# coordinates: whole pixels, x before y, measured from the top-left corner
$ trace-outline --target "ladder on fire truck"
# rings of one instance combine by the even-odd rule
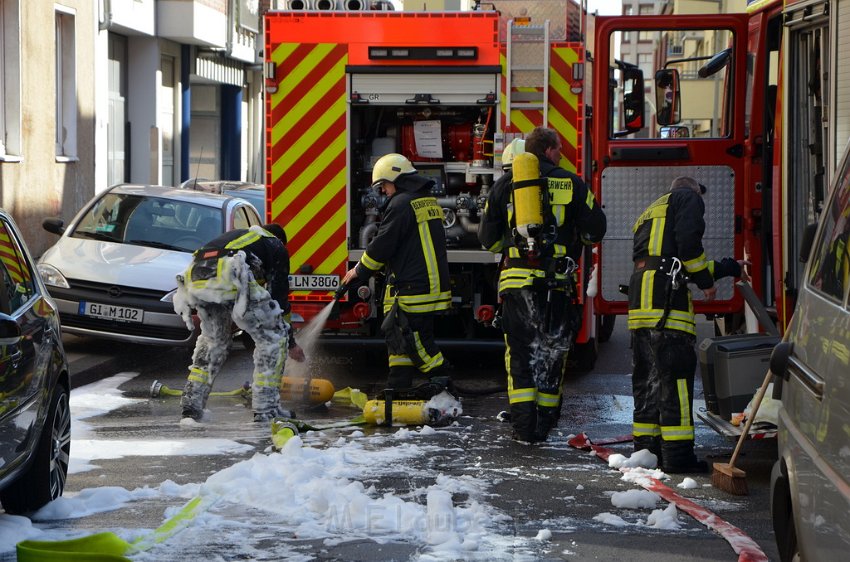
[[[548,126],[550,47],[550,22],[547,18],[542,25],[530,25],[525,22],[512,19],[508,21],[506,32],[506,114],[505,118],[506,130],[510,128],[512,110],[543,110],[543,124]]]

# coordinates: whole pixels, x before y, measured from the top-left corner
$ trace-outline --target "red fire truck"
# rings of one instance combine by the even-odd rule
[[[286,226],[291,257],[294,322],[308,322],[327,305],[346,270],[359,259],[381,219],[382,196],[370,189],[372,164],[385,153],[401,152],[422,172],[436,179],[434,193],[444,210],[454,307],[451,314],[437,320],[438,337],[445,343],[502,342],[498,331],[488,325],[497,305],[498,257],[482,248],[477,239],[478,222],[489,188],[501,172],[500,157],[504,144],[544,123],[558,131],[563,144],[561,166],[579,174],[585,174],[585,19],[578,3],[568,0],[540,2],[504,0],[487,3],[488,9],[460,12],[328,11],[276,11],[265,15],[266,135],[268,218]],[[351,288],[325,326],[326,335],[375,337],[380,321],[381,278],[365,286]],[[581,290],[585,322],[574,357],[590,367],[596,356],[596,328],[591,299]],[[594,257],[588,252],[581,279],[583,288],[590,277]]]

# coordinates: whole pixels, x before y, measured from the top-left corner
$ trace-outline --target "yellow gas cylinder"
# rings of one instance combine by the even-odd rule
[[[426,407],[426,402],[422,400],[393,400],[391,405],[392,407],[392,425],[421,425],[429,422],[429,413]],[[386,418],[386,404],[385,400],[370,400],[366,402],[363,411],[363,415],[367,424],[378,425],[384,425]]]
[[[527,239],[532,239],[539,233],[543,225],[543,213],[541,187],[538,158],[534,154],[523,152],[515,156],[513,160],[513,183],[512,187],[515,222],[517,231],[521,236]]]
[[[334,395],[335,390],[332,383],[327,380],[314,378],[310,379],[284,376],[281,382],[281,399],[285,401],[299,401],[317,404],[323,403],[332,400]]]

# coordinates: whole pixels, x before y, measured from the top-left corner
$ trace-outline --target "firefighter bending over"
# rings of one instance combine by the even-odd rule
[[[451,308],[451,293],[442,209],[431,192],[434,182],[418,174],[408,159],[401,154],[391,153],[380,158],[375,164],[372,175],[373,188],[381,190],[389,199],[380,227],[356,266],[346,273],[342,284],[347,285],[356,279],[363,282],[383,269],[387,275],[383,304],[385,319],[383,325],[389,356],[388,387],[408,391],[413,387],[414,375],[426,375],[432,383],[419,387],[432,396],[449,385],[447,366],[434,338],[434,314]]]
[[[227,232],[211,241],[193,254],[193,261],[183,275],[178,275],[178,291],[173,303],[175,308],[192,330],[192,309],[196,309],[200,322],[200,331],[194,351],[188,378],[181,399],[182,417],[200,420],[214,381],[226,359],[232,336],[232,323],[250,335],[255,343],[252,394],[254,421],[260,422],[279,417],[294,417],[280,406],[280,384],[288,352],[295,361],[304,361],[304,352],[295,342],[289,319],[289,256],[285,246],[287,234],[279,224],[272,224]]]
[[[567,356],[580,325],[580,315],[573,302],[576,297],[575,268],[584,247],[601,241],[606,231],[606,217],[581,178],[554,164],[560,160],[561,139],[553,129],[538,127],[526,137],[524,151],[512,142],[511,153],[502,160],[512,162],[512,169],[495,182],[487,201],[479,229],[479,240],[486,249],[503,255],[498,291],[501,301],[501,323],[505,336],[510,417],[516,440],[527,442],[544,442],[560,416],[562,385]]]
[[[726,258],[718,262],[706,259],[702,243],[705,228],[703,195],[707,189],[693,178],[681,176],[673,180],[670,191],[654,201],[638,218],[633,227],[634,237],[633,255],[634,269],[629,286],[628,328],[632,331],[634,412],[633,429],[635,451],[648,449],[658,457],[660,466],[668,473],[706,472],[708,463],[697,459],[694,453],[693,388],[696,365],[695,341],[696,335],[692,298],[687,282],[693,283],[702,290],[707,301],[715,298],[714,280],[727,276],[748,278],[742,267],[747,262]]]

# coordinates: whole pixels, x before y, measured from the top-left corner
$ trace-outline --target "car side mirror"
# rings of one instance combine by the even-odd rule
[[[808,262],[817,229],[817,223],[811,223],[806,226],[800,243],[799,258],[799,262]]]
[[[677,69],[661,69],[655,72],[656,118],[659,125],[665,126],[678,124],[681,120],[681,96],[679,75]]]
[[[775,376],[780,377],[784,380],[788,380],[789,377],[787,368],[790,356],[793,350],[793,342],[783,341],[776,345],[771,353],[770,362],[770,371]]]
[[[727,48],[715,54],[714,56],[698,69],[698,76],[701,78],[708,78],[729,64],[732,59],[732,48]]]
[[[61,235],[65,232],[64,221],[60,218],[54,217],[44,219],[42,225],[44,230],[54,234]]]
[[[0,314],[0,340],[5,339],[16,339],[21,337],[21,330],[19,324],[9,316],[5,314]]]
[[[626,67],[624,70],[623,99],[624,123],[626,130],[630,133],[636,132],[642,129],[644,125],[644,81],[642,69],[635,67]]]

